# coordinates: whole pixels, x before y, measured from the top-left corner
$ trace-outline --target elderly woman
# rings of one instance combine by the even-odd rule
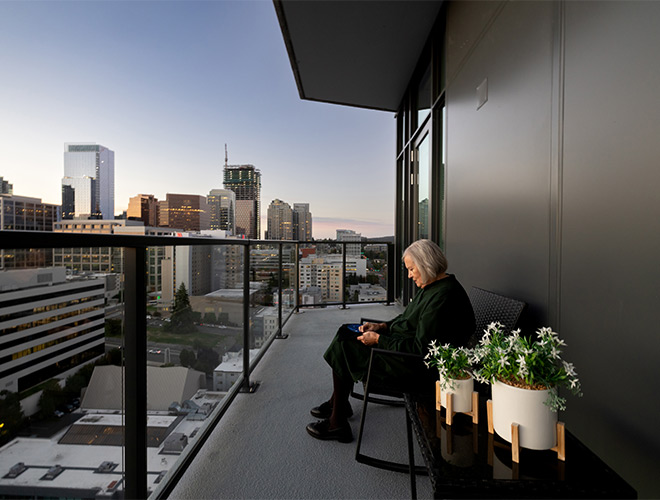
[[[348,419],[353,413],[348,399],[355,381],[366,380],[371,347],[425,355],[432,339],[441,344],[449,343],[459,347],[465,345],[475,329],[474,314],[467,294],[454,275],[447,274],[447,261],[440,248],[430,240],[419,240],[408,246],[403,255],[403,261],[408,271],[408,275],[420,289],[402,314],[387,323],[366,323],[358,327],[343,324],[323,356],[332,369],[333,393],[330,399],[311,410],[311,414],[321,420],[307,425],[307,432],[316,439],[352,442],[353,436]],[[411,380],[414,376],[410,366],[398,359],[386,360],[378,356],[379,363],[372,368],[371,376],[383,383],[400,386]]]

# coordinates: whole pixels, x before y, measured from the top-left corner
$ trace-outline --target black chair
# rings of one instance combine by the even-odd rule
[[[372,466],[383,469],[407,473],[411,473],[409,464],[384,460],[361,453],[363,434],[368,404],[369,402],[394,406],[404,406],[403,393],[416,389],[423,392],[426,386],[424,382],[403,387],[386,387],[378,385],[371,380],[371,371],[375,358],[379,356],[388,357],[397,357],[406,359],[408,363],[413,363],[420,367],[420,374],[424,371],[423,356],[415,354],[373,348],[371,353],[367,379],[364,384],[364,394],[352,392],[352,396],[363,400],[363,406],[356,448],[356,461]],[[487,325],[495,321],[502,323],[506,329],[515,329],[527,303],[472,286],[469,295],[475,316],[475,331],[468,342],[468,347],[473,347],[479,342]],[[427,474],[426,468],[417,465],[414,472],[420,474]],[[421,395],[432,397],[434,389],[431,384],[427,392]],[[384,395],[387,399],[375,397],[371,394]],[[407,432],[410,433],[410,427],[407,419]],[[363,319],[362,322],[369,321],[375,321]]]
[[[372,379],[372,369],[378,357],[403,359],[409,364],[413,364],[419,368],[419,372],[423,373],[426,368],[423,361],[423,357],[417,354],[373,348],[371,351],[367,378],[364,384],[364,394],[357,394],[363,401],[363,407],[360,422],[355,457],[358,462],[378,468],[399,472],[412,473],[410,466],[411,460],[407,463],[395,462],[381,459],[361,453],[361,449],[368,402],[393,406],[404,406],[403,393],[412,391],[417,388],[426,395],[432,387],[433,381],[428,380],[426,385],[422,382],[418,384],[412,384],[397,386],[385,386]],[[406,428],[408,436],[408,443],[411,444],[411,430],[410,423],[406,413]],[[414,472],[418,474],[427,474],[426,468],[422,466],[415,466]],[[392,399],[377,398],[370,396],[372,392]],[[428,387],[427,391],[423,391],[423,387]],[[412,453],[411,448],[408,453]]]
[[[499,322],[503,324],[506,330],[510,330],[515,329],[526,306],[525,302],[501,295],[476,287],[472,287],[469,293],[469,297],[474,311],[476,324],[475,332],[468,342],[468,347],[473,347],[477,345],[482,337],[485,329],[491,322]]]

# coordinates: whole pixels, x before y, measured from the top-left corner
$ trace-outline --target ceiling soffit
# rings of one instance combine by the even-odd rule
[[[374,0],[327,1],[323,0],[273,0],[300,95],[302,99],[391,111],[397,110],[441,6],[441,1],[425,0],[420,1]]]

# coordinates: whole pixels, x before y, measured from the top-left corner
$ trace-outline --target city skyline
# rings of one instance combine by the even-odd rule
[[[130,197],[147,193],[163,200],[168,192],[205,195],[222,187],[226,143],[230,164],[252,164],[263,173],[261,202],[265,207],[274,199],[313,200],[314,239],[332,238],[337,228],[353,229],[370,238],[394,234],[394,146],[395,121],[392,114],[304,101],[298,95],[272,3],[268,1],[243,2],[219,1],[215,2],[112,2],[106,3],[0,2],[0,44],[13,50],[0,52],[6,76],[0,100],[3,116],[0,120],[0,174],[13,185],[15,195],[41,198],[44,202],[60,204],[64,143],[83,142],[103,143],[115,152],[115,215],[127,209]],[[262,234],[266,215],[261,211]]]

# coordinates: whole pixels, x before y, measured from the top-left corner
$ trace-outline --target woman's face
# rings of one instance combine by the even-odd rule
[[[408,271],[408,277],[412,279],[418,287],[423,288],[425,284],[422,280],[420,272],[414,262],[409,256],[404,256],[404,263]]]

